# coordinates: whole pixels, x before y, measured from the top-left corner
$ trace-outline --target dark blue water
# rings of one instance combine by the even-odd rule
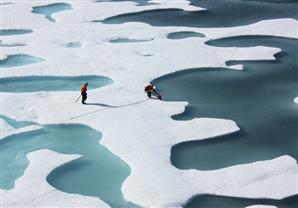
[[[69,76],[65,77],[53,76],[38,76],[16,77],[0,78],[0,92],[5,92],[24,93],[28,92],[49,91],[79,91],[81,85],[85,82],[89,83],[88,89],[94,89],[102,87],[112,83],[113,81],[107,77],[101,76],[94,76],[91,75],[87,76]]]
[[[241,129],[240,132],[210,140],[189,142],[175,145],[172,149],[171,161],[177,168],[188,169],[194,168],[202,170],[212,170],[238,164],[270,159],[286,154],[298,159],[298,105],[292,101],[298,94],[298,56],[297,52],[298,41],[293,39],[258,36],[245,36],[213,41],[211,45],[242,46],[253,46],[260,45],[278,47],[284,50],[277,55],[277,61],[244,61],[230,62],[230,64],[245,64],[244,72],[221,68],[205,68],[188,70],[163,77],[154,81],[160,90],[164,99],[174,101],[178,100],[182,101],[187,100],[190,104],[183,113],[172,118],[180,120],[187,120],[196,117],[207,117],[231,119],[237,122]]]
[[[78,48],[82,46],[80,42],[69,42],[66,46],[66,47],[71,48]]]
[[[37,63],[40,62],[44,61],[44,59],[25,54],[17,54],[15,55],[9,55],[4,59],[0,59],[0,67],[3,68],[8,68],[20,66]]]
[[[205,11],[185,11],[178,9],[161,9],[117,15],[106,19],[102,22],[109,24],[118,24],[128,22],[142,22],[156,26],[180,26],[203,27],[225,27],[238,26],[250,24],[263,20],[282,18],[291,18],[298,19],[298,1],[290,0],[283,1],[253,0],[255,1],[245,0],[191,0],[192,4],[208,9]]]
[[[205,36],[204,34],[196,32],[188,31],[179,31],[181,32],[177,32],[169,33],[167,36],[168,39],[183,39],[193,37],[197,37],[204,38]]]
[[[143,40],[139,39],[141,40],[136,39],[122,38],[117,38],[119,39],[114,39],[109,41],[109,42],[114,43],[133,43],[146,42],[151,41],[154,39]]]
[[[10,44],[2,43],[1,39],[0,42],[0,47],[17,47],[26,46],[26,44],[18,43]]]
[[[178,120],[187,120],[197,117],[207,117],[233,119],[242,128],[239,132],[209,140],[187,142],[178,144],[173,147],[171,153],[171,161],[173,165],[180,169],[212,170],[238,164],[248,163],[261,160],[267,160],[283,155],[289,155],[298,160],[298,105],[292,101],[298,94],[298,40],[266,36],[241,36],[210,41],[206,43],[218,47],[245,47],[262,45],[282,48],[282,52],[276,55],[277,61],[229,61],[229,65],[238,64],[244,64],[244,71],[238,71],[222,68],[206,68],[192,69],[165,76],[154,81],[165,100],[174,101],[188,101],[189,103],[184,113],[172,117]],[[186,207],[215,207],[219,204],[223,207],[244,207],[248,204],[255,204],[259,200],[252,200],[211,196],[198,196]],[[266,204],[277,204],[281,207],[298,207],[297,195],[293,200],[286,201],[259,201]]]
[[[24,29],[1,29],[0,32],[0,36],[4,36],[17,35],[21,35],[30,33],[34,32],[32,30]]]
[[[1,189],[12,189],[16,179],[22,176],[29,162],[26,156],[26,154],[39,149],[49,149],[64,154],[77,154],[82,155],[82,157],[59,167],[49,174],[47,181],[53,186],[62,191],[66,192],[98,197],[113,207],[134,207],[134,205],[125,201],[121,191],[121,186],[126,177],[130,174],[130,170],[129,166],[112,153],[106,148],[99,143],[101,137],[100,133],[88,127],[81,125],[45,125],[42,130],[39,130],[11,136],[7,137],[0,141],[2,158],[1,163],[2,170],[1,179]]]
[[[247,199],[231,197],[215,196],[207,195],[206,195],[195,198],[188,203],[186,204],[185,208],[208,208],[206,207],[215,208],[244,208],[248,206],[255,205],[270,205],[275,206],[279,208],[297,208],[298,202],[298,195],[286,198],[282,200],[259,199]]]
[[[51,21],[54,22],[56,21],[55,18],[52,17],[52,14],[58,12],[66,10],[71,10],[72,8],[70,4],[64,3],[53,3],[55,4],[51,4],[43,6],[39,6],[33,7],[32,11],[31,11],[32,13],[41,14],[45,15],[46,18]]]

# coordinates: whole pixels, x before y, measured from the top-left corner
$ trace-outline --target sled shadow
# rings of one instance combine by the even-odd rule
[[[156,97],[152,97],[149,99],[161,100],[161,98]]]

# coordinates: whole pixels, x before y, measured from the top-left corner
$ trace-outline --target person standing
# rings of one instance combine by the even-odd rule
[[[87,98],[87,89],[88,83],[86,83],[88,82],[84,83],[81,87],[82,102],[82,104],[86,104],[86,102],[85,102]]]

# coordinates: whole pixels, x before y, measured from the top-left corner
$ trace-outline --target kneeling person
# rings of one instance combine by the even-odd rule
[[[150,84],[147,85],[144,90],[147,94],[148,98],[151,98],[152,94],[154,93],[158,99],[161,99],[161,95],[160,94],[156,92],[155,87],[155,86],[150,83]]]

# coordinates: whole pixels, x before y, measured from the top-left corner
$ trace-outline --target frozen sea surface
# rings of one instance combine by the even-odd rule
[[[216,47],[246,47],[263,45],[282,48],[282,52],[276,55],[278,61],[228,61],[227,65],[244,64],[244,71],[235,71],[223,68],[208,68],[192,69],[160,78],[155,81],[165,100],[176,101],[186,101],[190,103],[183,114],[172,116],[178,120],[187,120],[196,117],[208,117],[225,118],[235,120],[240,127],[242,131],[213,140],[189,142],[178,144],[172,148],[171,163],[180,169],[212,170],[238,164],[248,163],[260,160],[270,159],[287,154],[297,159],[297,129],[298,123],[297,116],[298,108],[292,99],[298,96],[297,91],[297,40],[275,37],[253,36],[244,36],[210,41],[206,43]],[[102,135],[93,129],[82,125],[44,125],[43,129],[10,136],[0,141],[4,164],[3,174],[1,178],[1,189],[12,189],[16,179],[22,175],[28,164],[26,154],[35,150],[46,148],[65,154],[80,154],[82,157],[57,168],[48,175],[47,180],[54,187],[65,192],[98,197],[113,207],[132,207],[136,206],[125,200],[121,191],[121,185],[130,173],[130,167],[98,142]],[[116,24],[130,22],[142,22],[157,26],[231,27],[245,25],[268,19],[287,18],[298,19],[298,2],[294,0],[257,0],[253,1],[245,0],[192,0],[192,4],[208,9],[204,11],[184,11],[180,9],[166,9],[127,13],[108,18],[101,22],[109,24]],[[47,91],[79,91],[79,86],[86,81],[93,82],[89,89],[101,87],[111,83],[110,79],[106,77],[85,76],[73,77],[43,76],[1,77],[1,92],[11,92],[15,93]],[[255,204],[263,204],[274,205],[281,207],[297,207],[297,196],[290,197],[282,200],[264,200],[222,197],[208,195],[196,197],[185,206],[211,208],[218,206],[225,207],[242,207]],[[58,25],[52,15],[56,12],[72,9],[71,5],[63,2],[34,7],[31,12],[44,15],[50,21],[44,20],[52,25]],[[1,61],[1,67],[20,67],[35,60],[33,56],[29,58],[12,55]],[[136,43],[142,39],[116,38],[111,45],[119,48],[131,44],[135,47],[151,43]],[[72,42],[67,42],[62,46],[72,48],[67,50],[72,52],[87,48],[89,41],[84,39],[76,39]],[[169,33],[168,39],[203,38],[202,34],[189,31]],[[36,124],[25,121],[20,123],[1,114],[0,117],[13,127],[18,128],[29,125]],[[1,36],[30,34],[33,30],[1,30]],[[138,8],[150,4],[145,0],[131,0],[138,3]],[[98,5],[102,2],[121,2],[126,0],[104,0],[94,4]],[[143,54],[154,57],[151,53],[152,47],[148,52],[144,50]],[[106,62],[118,65],[117,61],[111,59]],[[44,18],[39,15],[33,15],[39,18]]]
[[[185,208],[244,208],[253,205],[270,205],[275,206],[279,208],[296,208],[298,203],[298,195],[286,198],[281,200],[259,199],[251,199],[235,198],[231,197],[215,196],[206,195],[204,196],[198,197],[192,200],[186,204]]]
[[[55,4],[51,4],[43,6],[39,6],[33,7],[32,13],[41,14],[45,15],[46,18],[51,21],[54,22],[56,21],[55,18],[52,17],[52,14],[58,12],[66,10],[68,10],[72,9],[71,5],[66,3],[53,3]]]
[[[1,68],[5,68],[16,67],[25,65],[32,64],[44,61],[46,61],[42,58],[41,58],[33,56],[26,54],[17,54],[13,55],[9,55],[4,59],[0,59],[0,66]]]
[[[183,39],[193,37],[198,37],[202,38],[206,36],[204,34],[190,31],[179,31],[181,32],[177,32],[169,33],[167,36],[167,38],[172,39]]]
[[[189,142],[177,145],[172,148],[172,162],[176,167],[184,169],[196,168],[202,170],[216,169],[238,164],[270,159],[283,155],[290,155],[298,160],[298,106],[292,101],[297,95],[298,66],[296,61],[298,57],[296,52],[298,45],[298,40],[274,37],[247,36],[211,41],[212,45],[245,47],[249,46],[260,45],[280,47],[283,51],[276,55],[278,61],[245,61],[229,62],[229,64],[244,64],[244,70],[240,71],[221,68],[210,68],[194,69],[169,75],[154,81],[159,88],[165,100],[186,100],[190,103],[183,114],[173,116],[174,119],[183,120],[199,117],[207,117],[231,119],[237,122],[241,129],[239,132],[212,140]]]
[[[178,9],[162,9],[139,12],[118,15],[107,19],[102,22],[112,24],[118,24],[128,22],[142,22],[157,26],[180,26],[203,27],[228,27],[245,25],[254,23],[266,19],[289,18],[298,19],[298,2],[293,0],[291,1],[278,1],[258,0],[254,1],[232,0],[190,0],[194,5],[205,8],[208,10],[191,12]]]
[[[0,141],[2,157],[1,164],[2,169],[1,180],[1,188],[6,189],[12,189],[17,178],[21,176],[28,165],[28,161],[26,154],[33,151],[41,149],[48,149],[65,154],[77,154],[82,155],[82,157],[57,168],[48,176],[47,181],[53,186],[65,192],[72,193],[78,193],[84,195],[99,197],[113,207],[135,207],[124,200],[121,190],[121,185],[124,180],[130,173],[130,168],[116,156],[111,153],[108,149],[98,143],[101,137],[100,133],[88,127],[81,125],[46,125],[40,130],[34,131],[7,137]]]
[[[239,71],[221,68],[198,68],[165,76],[154,81],[166,101],[188,100],[189,104],[184,113],[173,116],[174,119],[187,120],[196,117],[208,117],[232,119],[240,126],[241,130],[233,134],[219,137],[218,139],[187,142],[178,144],[173,147],[171,157],[172,164],[181,169],[213,170],[234,165],[270,159],[283,155],[290,155],[298,160],[298,106],[292,101],[297,95],[298,66],[297,57],[298,40],[266,36],[240,36],[210,41],[208,44],[219,47],[247,47],[261,45],[281,48],[282,52],[276,55],[277,61],[229,61],[228,65],[239,64],[244,64],[244,71]],[[229,207],[238,207],[242,204],[249,204],[249,200],[207,196],[208,197],[199,197],[190,203],[189,207],[214,207],[216,203]],[[298,207],[297,196],[283,202],[272,202],[268,204],[287,204],[291,207]],[[281,207],[289,207],[285,205]]]
[[[7,92],[22,93],[29,92],[50,91],[79,91],[81,85],[85,82],[92,82],[92,84],[89,88],[89,90],[99,88],[112,83],[113,81],[107,77],[101,76],[93,76],[90,75],[86,76],[71,76],[67,77],[51,76],[36,76],[18,77],[14,77],[0,78],[1,83],[0,84],[0,92]]]
[[[32,30],[24,29],[1,29],[0,32],[0,36],[4,36],[17,35],[21,35],[30,33],[34,32]]]

